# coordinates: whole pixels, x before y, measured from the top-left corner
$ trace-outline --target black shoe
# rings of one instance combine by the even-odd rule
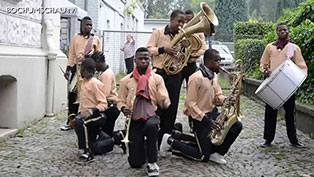
[[[304,144],[300,143],[302,142],[299,142],[295,143],[290,143],[290,146],[297,148],[305,148]]]
[[[174,130],[179,130],[177,131],[183,132],[183,127],[181,123],[178,122],[174,124]]]
[[[263,148],[267,147],[271,147],[271,142],[266,140],[264,142],[260,144],[260,147],[264,147]]]
[[[75,162],[79,164],[84,164],[89,163],[94,161],[94,157],[93,153],[84,153],[79,157],[78,161]]]
[[[175,130],[173,130],[171,136],[173,139],[178,140],[180,141],[181,139],[182,132]]]
[[[114,132],[113,138],[114,140],[114,144],[119,146],[123,151],[123,153],[126,153],[126,146],[124,142],[121,141],[124,139],[125,135],[125,131],[121,130],[118,131]]]

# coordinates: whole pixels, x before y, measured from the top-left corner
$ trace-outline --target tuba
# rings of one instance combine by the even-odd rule
[[[163,62],[163,67],[167,75],[174,75],[180,72],[187,63],[192,53],[197,51],[201,48],[202,44],[201,40],[197,34],[201,32],[209,35],[210,31],[210,23],[216,26],[218,25],[218,20],[216,16],[209,6],[204,2],[200,2],[201,10],[190,22],[186,24],[172,40],[169,47],[175,47],[178,51],[176,55],[172,56],[165,54],[165,58]],[[182,39],[187,39],[190,45],[186,48],[182,47],[180,43]]]
[[[242,76],[242,71],[238,72],[230,72],[225,69],[225,68],[221,67],[221,70],[225,72],[230,75],[233,75],[233,84],[230,95],[226,98],[221,108],[221,112],[219,116],[217,117],[216,122],[217,122],[223,125],[223,128],[220,130],[213,129],[208,136],[210,139],[212,144],[213,144],[217,146],[221,145],[224,141],[229,131],[233,124],[240,120],[240,96],[241,92]],[[240,65],[242,61],[237,59],[236,64],[236,65],[240,66]]]

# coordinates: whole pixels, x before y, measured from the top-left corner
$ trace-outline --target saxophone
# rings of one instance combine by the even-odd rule
[[[233,75],[233,85],[231,91],[231,93],[226,97],[224,102],[221,108],[221,112],[219,116],[217,117],[216,122],[220,123],[224,127],[222,129],[218,130],[214,129],[210,132],[208,136],[210,139],[212,144],[213,144],[217,146],[221,145],[224,141],[229,131],[233,124],[240,120],[240,96],[241,92],[242,76],[242,71],[238,72],[230,72],[225,69],[226,68],[220,67],[222,71],[223,71],[230,75]],[[237,60],[236,63],[242,62],[241,60]]]

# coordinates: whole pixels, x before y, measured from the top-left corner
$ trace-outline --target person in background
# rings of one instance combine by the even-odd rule
[[[120,50],[124,52],[125,65],[126,65],[127,70],[127,74],[131,73],[133,71],[134,67],[134,62],[135,46],[135,40],[132,35],[127,35],[127,41],[124,46],[124,47],[120,49]]]

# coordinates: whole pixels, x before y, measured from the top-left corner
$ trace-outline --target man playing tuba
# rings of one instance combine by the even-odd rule
[[[207,137],[214,128],[218,131],[222,128],[222,124],[215,121],[219,114],[216,106],[222,105],[225,99],[222,93],[221,88],[218,83],[218,78],[216,73],[219,73],[221,59],[218,52],[212,48],[205,51],[204,58],[204,65],[201,65],[199,69],[190,77],[188,85],[188,92],[183,110],[185,115],[192,117],[192,126],[195,137],[175,131],[172,132],[172,135],[166,134],[163,136],[160,148],[160,155],[165,156],[166,152],[172,148],[172,153],[178,155],[182,155],[199,161],[206,162],[209,160],[213,161],[219,164],[225,164],[227,160],[223,159],[223,155],[226,154],[230,147],[238,136],[242,129],[242,124],[238,121],[232,125],[223,143],[218,146],[213,145],[210,138]]]

